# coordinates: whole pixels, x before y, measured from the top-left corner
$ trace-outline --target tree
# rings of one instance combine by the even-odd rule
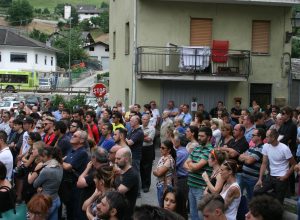
[[[106,2],[102,2],[100,6],[100,8],[104,9],[108,9],[109,8],[109,4]]]
[[[40,31],[36,29],[32,29],[34,30],[29,34],[29,37],[44,43],[46,43],[47,39],[48,39],[49,35],[47,35],[47,34]]]
[[[11,5],[12,1],[13,0],[0,0],[0,6],[3,7],[9,7]]]
[[[83,44],[83,40],[81,35],[81,31],[76,28],[72,28],[71,33],[71,38],[69,38],[69,33],[68,31],[64,33],[63,32],[63,36],[53,41],[53,46],[61,50],[64,53],[58,53],[57,57],[58,65],[59,66],[67,69],[68,68],[69,56],[69,44],[72,46],[70,47],[71,53],[71,62],[74,60],[86,60],[88,57],[83,48],[82,49]]]
[[[80,29],[84,31],[90,31],[91,27],[92,29],[92,23],[88,20],[86,19],[81,22],[79,24]]]
[[[107,11],[103,11],[105,12],[102,12],[100,16],[94,17],[93,17],[90,19],[92,23],[93,24],[101,29],[104,33],[108,33],[109,31],[109,12]]]
[[[50,12],[48,8],[44,8],[43,13],[44,14],[50,14]]]
[[[33,8],[29,3],[27,0],[15,0],[17,1],[13,1],[11,6],[8,10],[8,18],[7,18],[11,25],[26,25],[30,23],[31,23],[32,20],[34,15],[33,12],[34,12]]]

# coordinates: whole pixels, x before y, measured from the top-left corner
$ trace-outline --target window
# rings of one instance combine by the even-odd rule
[[[270,21],[269,21],[256,20],[252,22],[252,53],[257,54],[269,54],[270,46]]]
[[[113,59],[117,58],[116,57],[116,31],[114,31],[113,34]]]
[[[211,46],[212,36],[212,19],[192,18],[191,17],[190,26],[190,45],[193,46]]]
[[[129,23],[128,21],[125,25],[125,55],[129,55],[130,51],[130,28]]]
[[[89,51],[94,51],[94,47],[89,47]]]
[[[10,58],[10,62],[16,62],[23,63],[27,63],[27,54],[15,53],[11,53]]]
[[[44,64],[47,65],[47,56],[45,56],[44,60]]]
[[[35,54],[35,64],[38,64],[38,54]]]
[[[51,66],[53,66],[53,61],[54,61],[53,57],[51,57]]]

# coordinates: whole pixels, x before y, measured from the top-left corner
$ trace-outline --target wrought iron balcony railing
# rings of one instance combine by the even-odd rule
[[[137,49],[137,67],[136,71],[139,76],[143,77],[143,75],[157,75],[157,77],[162,76],[182,75],[213,76],[215,77],[220,76],[225,77],[230,76],[247,78],[249,74],[250,60],[250,51],[246,50],[236,50],[220,51],[212,50],[208,47],[154,47],[142,46]]]

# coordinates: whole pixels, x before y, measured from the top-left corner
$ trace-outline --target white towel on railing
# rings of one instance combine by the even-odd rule
[[[192,68],[196,68],[196,70],[202,70],[208,67],[210,58],[211,50],[210,52],[210,47],[205,46],[191,47],[187,46],[183,46],[181,51],[179,67],[182,69],[185,68],[189,69]]]

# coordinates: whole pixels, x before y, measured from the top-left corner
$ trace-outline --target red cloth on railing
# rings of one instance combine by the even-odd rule
[[[229,41],[227,41],[213,40],[212,49],[212,61],[218,63],[225,63],[229,60],[228,59]]]

